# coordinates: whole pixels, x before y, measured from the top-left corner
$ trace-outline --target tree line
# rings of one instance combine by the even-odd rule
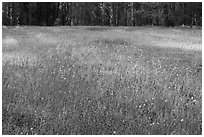
[[[93,26],[97,25],[102,26],[141,26],[145,25],[164,26],[178,26],[183,25],[194,26],[202,26],[202,2],[2,2],[2,25],[36,25],[45,26],[64,25],[75,26],[73,25],[88,26]]]

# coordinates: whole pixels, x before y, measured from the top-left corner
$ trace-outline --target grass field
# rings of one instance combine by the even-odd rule
[[[202,50],[201,46],[202,42],[202,31],[198,29],[183,29],[155,27],[25,27],[3,27],[2,52],[2,134],[48,134],[52,135],[59,134],[110,134],[133,134],[137,135],[142,134],[150,135],[159,134],[165,135],[170,134],[183,135],[202,134]]]

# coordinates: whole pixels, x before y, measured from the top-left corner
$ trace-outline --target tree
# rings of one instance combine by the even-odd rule
[[[130,26],[153,25],[160,26],[158,25],[167,26],[178,26],[183,24],[192,26],[195,25],[202,25],[202,2],[191,2],[193,3],[185,2],[136,2],[137,3],[131,2],[89,2],[91,3],[85,2],[80,3],[68,2],[21,2],[17,3],[13,2],[3,2],[2,7],[3,5],[2,13],[3,25],[50,25],[48,26],[57,25],[85,25],[118,26]]]

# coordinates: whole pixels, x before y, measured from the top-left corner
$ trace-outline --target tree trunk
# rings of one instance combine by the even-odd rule
[[[28,25],[31,25],[32,21],[32,19],[31,8],[32,4],[31,6],[29,2],[28,4]]]
[[[134,3],[132,1],[130,6],[131,8],[131,25],[134,26]]]
[[[3,10],[2,13],[2,24],[4,25],[8,25],[8,3],[7,2],[3,2],[2,5]]]
[[[113,26],[113,10],[114,6],[112,2],[109,9],[110,11],[110,25]]]

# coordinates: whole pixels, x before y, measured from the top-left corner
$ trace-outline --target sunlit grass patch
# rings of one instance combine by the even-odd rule
[[[3,38],[2,41],[2,50],[5,51],[9,51],[16,50],[17,49],[19,44],[17,40],[11,36],[7,36]]]
[[[40,34],[37,34],[33,37],[37,38],[35,39],[42,42],[42,43],[51,44],[56,44],[57,42],[56,38],[51,36],[51,35],[46,34],[42,33],[38,33]]]
[[[2,63],[3,65],[7,62],[11,62],[9,63],[19,65],[28,63],[29,64],[32,66],[34,66],[36,63],[38,59],[37,58],[35,54],[29,53],[27,50],[27,54],[24,50],[24,52],[15,52],[3,53]]]

